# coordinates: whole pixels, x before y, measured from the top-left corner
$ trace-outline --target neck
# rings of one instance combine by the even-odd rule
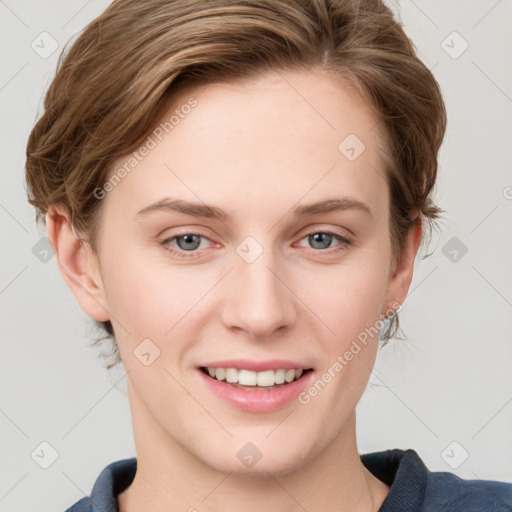
[[[133,482],[124,492],[118,495],[119,512],[135,512],[139,510],[150,510],[157,512],[180,510],[191,512],[238,512],[242,506],[246,512],[259,512],[266,509],[288,512],[303,512],[307,510],[336,510],[340,512],[377,512],[389,491],[389,487],[372,475],[363,465],[357,450],[354,413],[331,445],[306,464],[297,464],[298,469],[284,474],[265,471],[257,476],[222,472],[207,464],[189,452],[162,430],[136,396],[131,396],[132,417],[137,458],[137,471]]]

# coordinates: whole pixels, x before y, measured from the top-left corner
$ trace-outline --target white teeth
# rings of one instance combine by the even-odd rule
[[[257,384],[257,376],[255,371],[251,371],[243,369],[242,369],[238,371],[238,383],[242,385],[253,386]]]
[[[268,371],[258,372],[257,375],[257,385],[260,386],[273,386],[275,383],[275,374],[274,370],[270,370]]]
[[[206,368],[210,377],[215,378],[220,381],[226,380],[226,382],[235,384],[237,383],[243,386],[249,386],[270,387],[279,384],[289,383],[301,377],[303,373],[303,369],[284,369],[270,370],[259,372],[244,369],[228,368]]]
[[[234,383],[238,382],[238,370],[234,368],[226,368],[225,371],[226,381],[229,383]]]
[[[283,384],[285,381],[286,370],[284,369],[279,369],[275,371],[275,375],[274,379],[276,384]]]
[[[290,369],[286,371],[285,379],[288,383],[294,380],[295,378],[295,370],[291,369]]]

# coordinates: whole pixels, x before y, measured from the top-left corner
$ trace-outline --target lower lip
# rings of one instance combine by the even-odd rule
[[[295,399],[309,384],[313,377],[313,371],[309,371],[302,375],[299,379],[287,384],[271,390],[249,390],[238,388],[229,384],[224,381],[219,381],[205,374],[202,370],[198,369],[199,374],[211,391],[229,404],[245,411],[258,412],[264,412],[276,410],[287,405]]]

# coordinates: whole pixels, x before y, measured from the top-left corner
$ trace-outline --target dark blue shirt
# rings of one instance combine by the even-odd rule
[[[361,455],[362,462],[371,473],[390,487],[390,491],[378,512],[512,512],[512,483],[487,480],[466,480],[448,472],[430,472],[414,450],[404,450],[394,449]],[[118,512],[117,495],[126,489],[132,482],[136,472],[137,462],[136,457],[112,462],[102,470],[93,487],[90,497],[84,497],[65,512]]]

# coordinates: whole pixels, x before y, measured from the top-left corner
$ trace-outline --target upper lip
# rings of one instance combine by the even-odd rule
[[[258,372],[270,370],[285,369],[301,369],[306,370],[312,367],[295,361],[280,359],[276,359],[261,361],[242,359],[235,359],[233,360],[225,360],[206,362],[200,366],[202,367],[213,368],[229,368],[244,369]]]

